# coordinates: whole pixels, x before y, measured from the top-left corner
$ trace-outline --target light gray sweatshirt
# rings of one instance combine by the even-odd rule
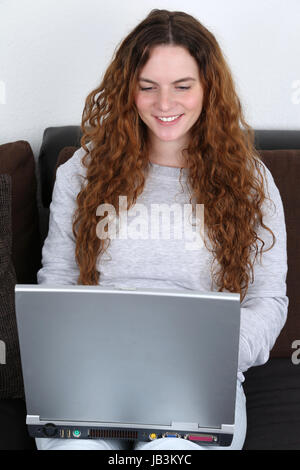
[[[118,218],[113,233],[109,248],[100,258],[97,267],[100,273],[100,285],[106,287],[166,288],[205,291],[218,290],[211,278],[210,270],[213,256],[201,241],[194,244],[196,227],[192,228],[183,208],[189,208],[189,195],[186,170],[151,163],[143,192],[139,197],[135,206],[128,211],[127,220]],[[281,198],[270,171],[265,166],[266,172],[265,188],[275,206],[266,201],[263,208],[265,225],[272,230],[276,238],[275,247],[262,254],[262,264],[258,255],[254,269],[254,282],[249,285],[247,294],[241,305],[241,322],[238,378],[244,382],[243,372],[251,367],[263,364],[268,360],[270,352],[286,320],[288,304],[286,293],[287,258],[286,247],[286,232],[283,208]],[[81,147],[71,159],[58,168],[50,210],[49,231],[43,247],[42,258],[42,267],[38,273],[38,283],[56,284],[76,284],[79,272],[75,259],[75,241],[72,231],[72,217],[76,207],[76,197],[80,190],[82,182],[80,175],[85,175],[86,170],[80,162],[85,152]],[[265,248],[270,247],[272,240],[271,235],[265,230],[260,230],[259,235],[265,242]],[[157,218],[157,209],[162,211],[161,219]],[[207,244],[210,248],[209,240],[205,238]],[[169,218],[167,208],[171,209]],[[187,230],[188,225],[192,231]]]

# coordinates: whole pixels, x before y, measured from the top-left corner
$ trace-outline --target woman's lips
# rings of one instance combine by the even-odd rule
[[[182,118],[183,114],[182,113],[179,117],[171,121],[163,121],[159,119],[159,118],[155,116],[156,121],[161,125],[165,127],[173,126],[173,125],[177,124],[180,120]]]

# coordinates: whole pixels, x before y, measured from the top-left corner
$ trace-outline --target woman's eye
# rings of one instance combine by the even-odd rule
[[[140,90],[143,91],[148,91],[156,89],[153,87],[145,87],[147,88],[140,87]],[[191,88],[189,87],[179,86],[177,87],[176,88],[176,89],[181,90],[187,90]]]

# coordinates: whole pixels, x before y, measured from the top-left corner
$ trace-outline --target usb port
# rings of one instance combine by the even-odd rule
[[[61,429],[60,432],[60,437],[63,438],[64,438],[64,429]]]

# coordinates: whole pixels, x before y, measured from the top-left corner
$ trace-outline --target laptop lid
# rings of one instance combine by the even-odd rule
[[[64,423],[124,427],[135,429],[154,429],[191,431],[202,430],[217,430],[233,432],[237,373],[240,318],[240,298],[238,294],[157,289],[137,289],[105,288],[98,286],[17,285],[15,289],[16,297],[16,311],[26,399],[28,422],[34,423],[34,416],[42,423]]]

